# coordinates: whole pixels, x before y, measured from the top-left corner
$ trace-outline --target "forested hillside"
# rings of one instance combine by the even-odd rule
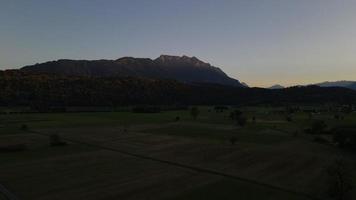
[[[213,84],[200,83],[186,84],[172,80],[152,79],[132,77],[121,78],[107,77],[100,77],[62,76],[43,74],[26,73],[16,70],[0,72],[0,106],[30,106],[40,109],[46,109],[50,107],[81,106],[109,106],[132,105],[187,105],[198,104],[203,105],[226,104],[234,105],[247,104],[260,104],[264,103],[269,104],[296,103],[337,103],[350,104],[356,102],[356,91],[344,88],[324,88],[316,86],[300,87],[295,87],[278,90],[271,90],[259,88],[243,88]]]

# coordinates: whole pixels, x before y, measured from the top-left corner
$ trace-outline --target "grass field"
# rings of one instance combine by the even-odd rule
[[[217,113],[210,107],[199,107],[200,113],[195,121],[191,116],[189,110],[171,111],[149,114],[127,112],[28,114],[14,114],[0,115],[0,146],[12,144],[26,144],[27,149],[19,152],[0,153],[0,182],[21,199],[247,199],[310,199],[314,197],[321,199],[327,199],[328,178],[327,169],[337,159],[343,158],[354,170],[356,165],[355,154],[341,150],[334,145],[313,143],[314,136],[304,134],[304,129],[310,127],[314,119],[322,119],[331,127],[356,124],[356,113],[346,114],[343,120],[335,120],[333,113],[322,113],[310,115],[300,112],[291,115],[292,121],[288,122],[285,115],[279,113],[284,108],[268,107],[250,107],[240,108],[248,120],[246,126],[241,127],[229,118],[229,111]],[[50,134],[59,134],[69,145],[57,147],[49,147],[49,138]],[[351,171],[352,178],[356,180],[355,171]],[[235,144],[230,143],[231,138],[237,139]],[[21,128],[26,123],[27,129]],[[254,115],[255,123],[251,120]]]

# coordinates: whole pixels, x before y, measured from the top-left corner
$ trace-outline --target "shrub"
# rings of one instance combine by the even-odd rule
[[[178,121],[180,121],[180,117],[178,116],[176,116],[175,119],[176,123]]]
[[[28,130],[28,126],[26,124],[22,124],[21,126],[21,130],[26,131]]]
[[[50,146],[62,146],[67,145],[67,143],[63,141],[62,140],[59,135],[55,134],[51,134],[53,135],[50,135]]]
[[[252,118],[252,122],[255,123],[256,123],[256,117],[254,115]]]
[[[327,126],[325,122],[322,120],[316,120],[312,123],[311,128],[306,129],[305,132],[309,134],[324,134],[328,133],[326,131]]]
[[[230,119],[235,120],[242,115],[242,111],[238,110],[236,110],[230,113]]]

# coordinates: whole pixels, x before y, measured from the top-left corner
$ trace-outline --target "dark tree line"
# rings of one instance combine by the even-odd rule
[[[270,90],[259,88],[243,88],[203,83],[187,84],[172,80],[149,79],[145,78],[131,77],[122,78],[114,77],[98,78],[100,77],[81,77],[26,73],[16,70],[0,71],[0,106],[30,106],[35,109],[44,111],[55,108],[59,109],[68,106],[112,106],[135,105],[232,105],[281,104],[304,103],[330,103],[351,104],[356,102],[356,91],[340,88],[321,88],[316,86],[302,87],[294,87],[281,90]]]

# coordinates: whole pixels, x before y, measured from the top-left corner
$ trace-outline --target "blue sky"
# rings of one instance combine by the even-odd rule
[[[0,0],[0,69],[15,68],[35,63],[64,58],[73,59],[114,59],[125,56],[157,58],[160,54],[182,55],[195,56],[222,69],[231,76],[254,86],[267,86],[277,83],[285,85],[312,83],[328,80],[356,80],[356,1],[352,0],[204,0],[65,0],[58,1],[39,0]]]

